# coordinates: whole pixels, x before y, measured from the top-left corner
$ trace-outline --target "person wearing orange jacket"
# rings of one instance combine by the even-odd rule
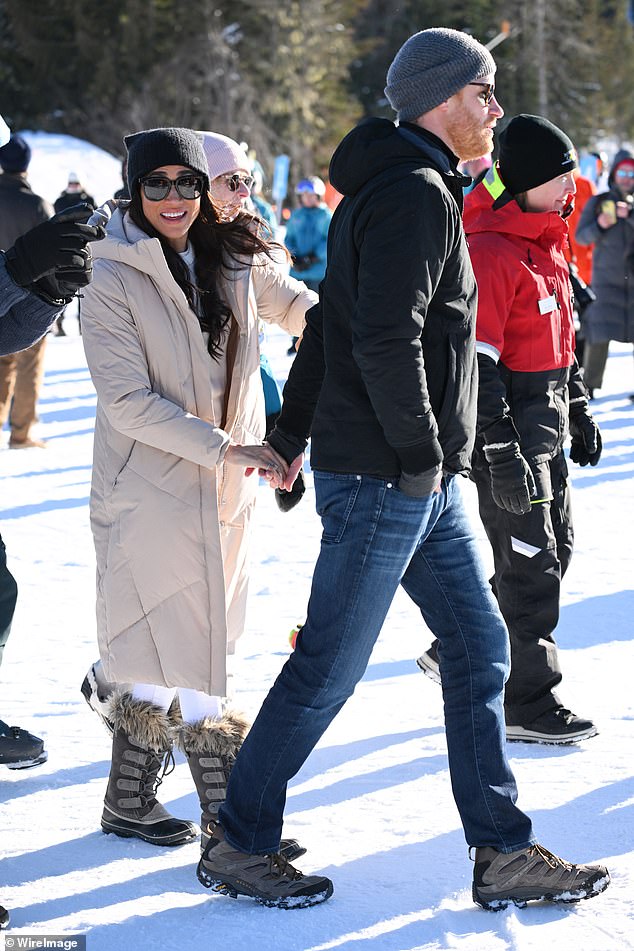
[[[596,194],[597,190],[592,180],[580,174],[579,170],[575,170],[573,174],[575,178],[576,191],[573,208],[567,220],[569,233],[569,246],[565,253],[573,274],[583,283],[579,291],[577,282],[573,283],[575,311],[575,355],[579,364],[583,364],[585,344],[585,338],[583,330],[583,312],[594,296],[584,292],[583,285],[590,286],[592,279],[592,255],[593,249],[591,245],[581,245],[576,240],[576,230],[584,208],[591,197]]]

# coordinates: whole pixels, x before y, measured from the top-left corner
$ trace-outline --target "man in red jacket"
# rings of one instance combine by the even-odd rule
[[[566,221],[575,192],[576,151],[568,136],[543,117],[518,115],[500,135],[500,163],[466,199],[464,221],[479,292],[476,331],[479,376],[478,428],[472,473],[478,492],[480,514],[493,550],[495,570],[491,584],[510,633],[511,673],[504,692],[507,739],[554,744],[568,744],[597,734],[595,725],[564,707],[554,690],[562,678],[553,631],[558,623],[561,580],[572,556],[573,534],[567,468],[562,446],[569,430],[572,437],[571,460],[596,466],[601,453],[601,435],[588,409],[588,397],[574,354],[574,333],[571,291],[565,254],[569,241]],[[437,649],[434,644],[418,663],[428,673]]]

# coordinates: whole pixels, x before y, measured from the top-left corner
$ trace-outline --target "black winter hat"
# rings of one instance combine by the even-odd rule
[[[130,195],[134,195],[134,189],[140,178],[159,167],[167,165],[183,165],[189,167],[203,177],[205,191],[209,184],[208,167],[201,139],[191,129],[167,127],[142,131],[123,137],[127,152],[127,178]]]
[[[0,165],[4,172],[11,174],[21,173],[26,171],[30,162],[31,156],[31,150],[26,140],[19,135],[17,134],[11,136],[10,140],[4,147],[0,148]]]
[[[534,188],[578,167],[578,158],[576,150],[570,138],[561,130],[546,118],[532,115],[520,114],[512,119],[499,135],[499,171],[503,182],[511,194],[516,195]]]

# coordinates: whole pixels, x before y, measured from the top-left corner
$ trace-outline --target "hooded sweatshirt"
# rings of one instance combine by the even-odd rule
[[[321,288],[320,305],[307,314],[308,325],[285,388],[285,401],[278,428],[305,439],[312,432],[311,466],[328,471],[396,477],[403,471],[417,474],[442,463],[447,472],[468,472],[475,430],[476,397],[475,332],[476,289],[461,222],[463,177],[456,172],[457,159],[438,138],[413,125],[374,118],[361,123],[342,140],[332,159],[329,176],[333,186],[345,196],[335,211],[329,232],[327,273]]]

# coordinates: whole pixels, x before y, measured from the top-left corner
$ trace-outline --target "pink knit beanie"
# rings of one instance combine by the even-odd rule
[[[243,147],[231,138],[218,133],[207,131],[202,131],[197,133],[202,137],[203,147],[208,164],[210,181],[221,175],[236,171],[251,173],[252,164]]]

